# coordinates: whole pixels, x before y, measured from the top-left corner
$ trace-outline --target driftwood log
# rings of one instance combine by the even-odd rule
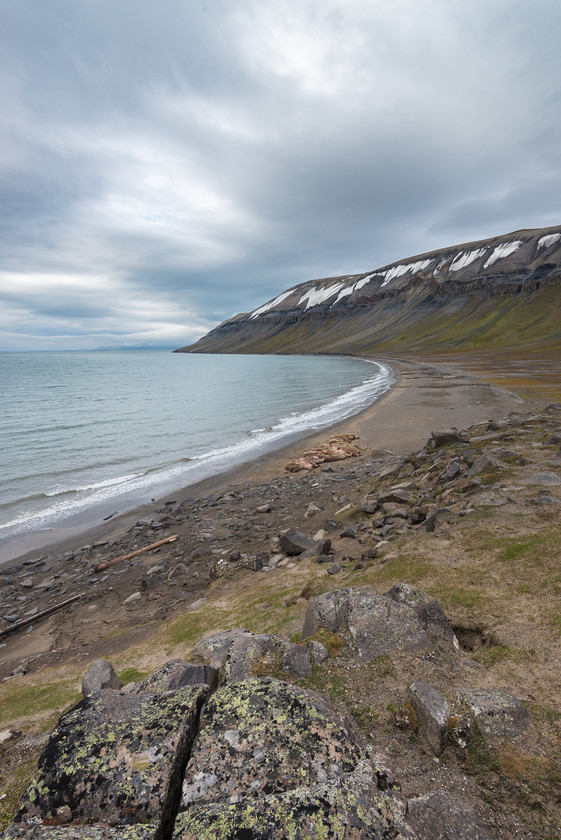
[[[176,534],[149,545],[113,559],[99,564],[94,567],[93,571],[97,573],[105,570],[120,562],[134,557],[140,554],[159,547],[165,544],[173,542],[178,539],[178,535]]]

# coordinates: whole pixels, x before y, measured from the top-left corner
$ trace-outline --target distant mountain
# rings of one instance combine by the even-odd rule
[[[364,273],[311,281],[292,287],[250,313],[241,314],[222,323],[194,344],[176,351],[198,353],[352,353],[471,350],[518,346],[561,347],[561,230],[560,226],[535,230],[523,230],[481,241],[454,246],[416,256]]]

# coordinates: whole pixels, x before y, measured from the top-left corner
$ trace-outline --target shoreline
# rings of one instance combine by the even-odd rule
[[[138,519],[154,518],[166,498],[199,497],[246,483],[264,483],[286,473],[284,469],[285,462],[332,435],[351,430],[359,437],[358,444],[365,454],[378,450],[404,455],[423,445],[433,429],[454,426],[461,427],[489,419],[519,408],[523,401],[516,395],[485,382],[475,374],[456,365],[413,361],[403,358],[377,357],[370,360],[389,364],[398,376],[395,383],[376,401],[356,414],[327,428],[310,432],[304,436],[234,467],[185,486],[96,524],[89,522],[50,531],[40,531],[8,538],[0,553],[0,568],[17,561],[75,550],[77,546],[119,540]],[[338,462],[335,467],[342,470],[348,462]]]

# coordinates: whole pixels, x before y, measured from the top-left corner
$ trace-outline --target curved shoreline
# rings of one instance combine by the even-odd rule
[[[503,415],[519,407],[521,400],[514,395],[483,382],[472,374],[452,366],[381,357],[372,361],[382,361],[398,372],[398,379],[378,400],[355,415],[330,427],[314,432],[225,471],[167,493],[157,499],[95,524],[87,514],[71,527],[20,535],[7,539],[0,553],[0,566],[30,556],[58,553],[73,549],[78,545],[118,539],[140,518],[156,518],[155,513],[166,498],[197,497],[242,483],[263,483],[284,472],[284,463],[311,445],[316,444],[329,435],[352,429],[360,437],[359,444],[368,454],[373,450],[388,450],[396,454],[403,455],[424,444],[433,428],[455,426],[461,427]],[[346,471],[349,467],[348,461],[334,464],[337,470]]]

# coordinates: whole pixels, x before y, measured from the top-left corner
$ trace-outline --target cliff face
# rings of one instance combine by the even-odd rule
[[[378,351],[446,350],[521,345],[561,346],[561,226],[552,228],[522,231],[426,253],[365,273],[310,281],[291,288],[253,311],[225,321],[193,345],[177,352],[232,353],[360,353]]]

